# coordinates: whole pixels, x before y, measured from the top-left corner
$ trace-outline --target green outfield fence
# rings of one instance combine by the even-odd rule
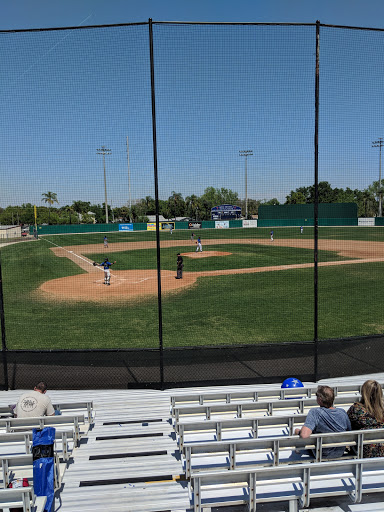
[[[2,110],[2,200],[0,214],[3,225],[37,223],[37,240],[0,249],[0,315],[2,342],[0,382],[5,389],[31,387],[41,377],[56,388],[155,387],[283,381],[289,375],[305,380],[384,371],[383,321],[383,218],[381,164],[384,70],[384,29],[312,23],[218,23],[148,21],[110,25],[0,31]],[[89,243],[101,247],[88,256],[96,262],[105,255],[100,233],[107,233],[109,240],[118,241],[119,226],[115,219],[133,219],[133,230],[121,239],[135,242],[134,250],[119,252],[119,271],[127,272],[116,287],[103,286],[103,277],[91,283],[100,296],[64,301],[65,285],[48,300],[40,288],[46,283],[66,283],[74,276],[70,289],[86,288],[86,270],[56,251],[57,246]],[[160,231],[160,218],[188,218],[201,224],[204,252],[197,259],[187,222],[176,222],[173,235]],[[210,210],[217,205],[241,206],[243,220],[230,219],[219,231]],[[130,272],[137,269],[142,288],[152,279],[157,295],[127,300],[124,291],[136,284]],[[184,271],[198,276],[192,285],[177,289],[174,279],[176,252],[184,253]],[[147,223],[137,221],[156,216],[156,232],[147,233]],[[97,217],[97,224],[73,224],[73,219],[91,220]],[[143,241],[152,241],[152,251],[144,249]],[[208,257],[210,250],[227,255]],[[251,271],[263,266],[275,271]]]
[[[107,224],[85,225],[79,224],[77,225],[62,225],[38,226],[38,235],[42,236],[47,235],[93,233],[98,233],[119,232],[119,228],[118,224]],[[306,217],[288,219],[286,218],[257,219],[257,223],[258,227],[284,227],[315,226],[315,218]],[[318,226],[358,226],[358,218],[323,218],[318,220]],[[147,231],[147,223],[133,223],[133,231]],[[174,230],[188,230],[188,223],[184,222],[174,222]],[[229,220],[229,228],[242,228],[243,220]],[[215,229],[214,221],[201,221],[201,229]],[[382,218],[374,218],[375,226],[383,226]],[[34,235],[34,230],[31,225],[29,234]]]
[[[119,224],[116,223],[112,224],[83,224],[61,225],[38,225],[37,232],[38,236],[77,233],[96,233],[119,232]],[[188,222],[174,221],[175,230],[188,230]],[[201,229],[215,229],[215,221],[201,221]],[[147,231],[147,223],[133,223],[133,231]],[[229,220],[229,228],[241,228],[243,223],[242,220]],[[34,227],[31,225],[29,229],[30,235],[34,235]]]

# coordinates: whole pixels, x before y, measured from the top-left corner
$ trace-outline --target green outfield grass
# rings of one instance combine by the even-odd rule
[[[247,268],[269,266],[275,266],[298,263],[311,263],[313,259],[313,250],[265,245],[235,244],[209,245],[204,251],[215,251],[232,253],[225,256],[214,256],[206,258],[194,259],[184,256],[184,270],[193,272],[214,270]],[[154,250],[147,249],[113,253],[112,249],[108,252],[110,260],[116,260],[115,270],[144,269],[157,269],[157,256]],[[181,246],[161,249],[161,265],[163,270],[176,270],[176,253],[195,253],[195,248]],[[329,251],[321,251],[321,261],[330,261],[346,259]],[[105,253],[87,254],[90,259],[97,262],[102,262],[105,257]]]
[[[354,240],[379,241],[384,241],[384,227],[361,227],[354,226],[350,227],[319,227],[319,238]],[[234,228],[232,229],[207,229],[194,231],[195,239],[200,235],[203,241],[206,239],[218,239],[253,238],[269,240],[271,228]],[[46,236],[44,238],[58,245],[78,245],[99,243],[102,250],[103,244],[104,233],[91,233],[89,234],[77,234]],[[109,243],[125,241],[139,241],[156,240],[156,233],[152,231],[135,231],[133,232],[110,232],[106,233]],[[275,239],[284,238],[306,238],[313,239],[314,235],[314,227],[304,227],[304,231],[301,235],[299,227],[278,227],[273,229]],[[175,230],[171,236],[168,231],[160,232],[160,241],[176,239],[185,240],[190,240],[192,230]]]
[[[44,281],[85,272],[67,258],[58,258],[48,249],[52,246],[44,240],[6,246],[1,249],[7,344],[10,349],[107,348],[128,348],[133,347],[154,348],[158,347],[158,309],[157,296],[133,303],[61,303],[41,301],[34,292]],[[220,345],[283,341],[313,340],[313,268],[262,273],[199,278],[194,286],[162,297],[164,346]],[[319,335],[322,339],[383,333],[384,329],[383,313],[384,263],[371,263],[319,268]],[[207,247],[203,249],[231,252],[232,256],[204,258],[196,260],[184,258],[186,271],[193,271],[264,266],[310,262],[314,261],[312,250],[235,243]],[[121,252],[114,254],[110,246],[107,256],[117,260],[116,270],[156,268],[156,251],[147,249]],[[320,238],[384,241],[384,228],[319,228]],[[183,242],[190,239],[190,231],[174,231],[173,235],[161,232],[161,240],[180,239],[180,248],[161,248],[162,269],[175,270],[176,253],[196,250]],[[59,246],[100,243],[100,252],[89,256],[96,260],[104,258],[103,236],[95,234],[55,236],[46,237]],[[207,230],[200,233],[203,239],[216,238],[269,238],[269,229]],[[108,234],[108,242],[155,240],[155,233],[150,232]],[[306,228],[302,236],[296,228],[275,228],[275,238],[313,237],[313,228]],[[320,255],[321,261],[341,259],[332,253],[323,251]]]

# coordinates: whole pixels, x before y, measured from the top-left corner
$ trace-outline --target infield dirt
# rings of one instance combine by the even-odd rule
[[[140,270],[111,270],[111,286],[104,286],[103,271],[101,267],[94,267],[86,255],[98,253],[106,250],[99,244],[91,244],[51,249],[57,257],[68,257],[88,273],[48,281],[42,284],[39,289],[40,296],[48,300],[79,301],[95,301],[116,300],[121,301],[154,295],[158,293],[158,273],[156,269]],[[384,261],[384,242],[376,242],[341,240],[328,240],[322,239],[318,241],[318,250],[333,251],[340,256],[352,259],[346,260],[319,262],[319,266],[359,264]],[[183,272],[183,279],[175,280],[176,272],[161,270],[161,292],[177,292],[194,285],[199,277],[265,272],[313,267],[313,263],[287,265],[194,272]],[[210,245],[251,244],[313,249],[315,242],[311,239],[282,239],[273,241],[260,239],[210,239],[203,242],[203,252],[188,252],[182,253],[183,257],[196,258],[204,258],[212,256],[219,256],[224,257],[232,253],[208,250]],[[142,249],[156,249],[156,241],[144,241],[142,242],[122,242],[109,244],[108,253]],[[191,247],[191,242],[179,240],[161,241],[161,247]]]

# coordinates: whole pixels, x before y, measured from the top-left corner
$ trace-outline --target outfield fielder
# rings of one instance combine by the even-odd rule
[[[110,285],[110,276],[111,278],[110,268],[112,265],[116,263],[116,261],[113,262],[113,263],[108,260],[108,258],[104,258],[106,259],[101,263],[100,264],[96,262],[93,263],[94,266],[100,266],[104,268],[104,284],[106,285]]]

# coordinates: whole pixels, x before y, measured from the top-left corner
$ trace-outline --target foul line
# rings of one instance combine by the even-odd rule
[[[71,254],[75,256],[85,262],[93,266],[93,264],[87,259],[77,254],[72,251],[69,251],[63,247],[47,239],[43,238],[40,239],[43,240],[65,251],[69,254]],[[98,269],[103,271],[103,269],[99,266],[97,266]]]

